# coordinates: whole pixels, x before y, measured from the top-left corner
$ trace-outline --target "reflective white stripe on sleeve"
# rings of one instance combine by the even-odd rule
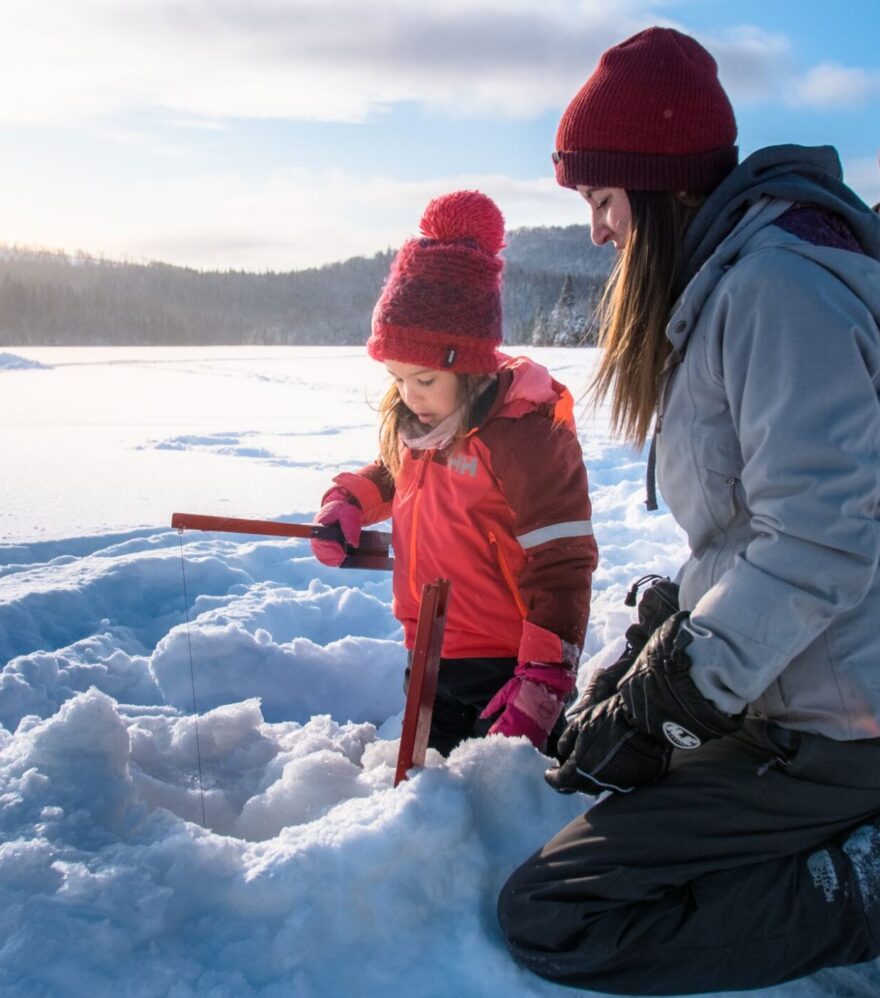
[[[593,528],[590,520],[582,520],[559,523],[537,529],[517,536],[517,540],[524,549],[531,548],[550,541],[563,538],[589,536],[593,534]]]

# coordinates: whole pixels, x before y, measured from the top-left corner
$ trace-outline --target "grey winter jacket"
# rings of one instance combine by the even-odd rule
[[[880,737],[880,281],[880,219],[843,184],[835,150],[784,146],[761,150],[740,165],[712,195],[687,232],[685,287],[671,314],[667,334],[680,360],[669,376],[658,416],[657,471],[661,493],[687,536],[691,554],[680,575],[682,608],[690,609],[692,676],[701,692],[731,714],[748,705],[750,714],[840,740]],[[795,201],[822,205],[843,217],[865,253],[812,245],[772,224]]]

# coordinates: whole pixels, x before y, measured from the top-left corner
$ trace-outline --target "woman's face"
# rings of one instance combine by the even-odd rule
[[[600,246],[610,241],[618,251],[623,249],[630,230],[631,222],[631,211],[630,202],[625,189],[619,188],[578,186],[577,190],[588,203],[591,214],[591,236],[593,244]]]
[[[435,427],[459,407],[458,388],[458,377],[454,372],[427,368],[420,365],[388,361],[385,366],[393,378],[404,403],[425,426]]]

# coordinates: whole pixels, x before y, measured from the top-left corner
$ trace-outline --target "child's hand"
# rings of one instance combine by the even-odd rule
[[[544,743],[562,712],[567,694],[575,687],[576,675],[569,669],[561,665],[548,665],[540,663],[522,663],[517,668],[513,677],[495,695],[480,716],[484,720],[502,711],[489,730],[489,734],[499,733],[509,737],[526,736],[537,748]]]
[[[356,499],[344,489],[340,487],[330,490],[324,497],[323,504],[315,518],[315,522],[325,526],[338,525],[345,543],[350,548],[356,548],[360,538],[362,522],[362,511]],[[340,567],[350,552],[342,543],[335,540],[317,539],[313,538],[310,543],[314,556],[323,564],[334,567]]]

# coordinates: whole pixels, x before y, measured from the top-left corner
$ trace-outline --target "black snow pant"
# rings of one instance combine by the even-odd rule
[[[428,745],[446,756],[465,739],[485,737],[495,718],[481,720],[479,715],[502,686],[513,677],[517,662],[515,657],[486,658],[441,659],[438,677],[438,684]],[[558,738],[565,727],[565,716],[561,716],[543,749],[547,754],[552,755]],[[407,668],[405,687],[410,673]]]
[[[840,845],[849,830],[880,812],[880,739],[844,742],[786,730],[767,722],[748,721],[740,734],[706,744],[696,751],[675,751],[670,773],[657,783],[628,793],[604,796],[587,813],[564,828],[511,876],[498,899],[499,920],[515,958],[535,973],[563,984],[614,994],[673,995],[767,987],[828,967],[867,961],[880,955],[880,942],[867,923],[853,869]]]

